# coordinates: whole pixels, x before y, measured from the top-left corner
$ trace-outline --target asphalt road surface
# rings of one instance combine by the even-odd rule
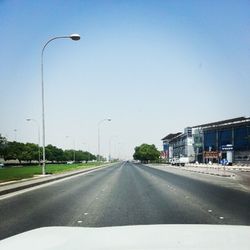
[[[93,172],[50,184],[43,185],[39,188],[0,200],[0,240],[8,237],[35,228],[47,226],[72,226],[97,227],[125,225],[157,224],[233,224],[250,225],[250,193],[217,185],[213,179],[212,183],[169,172],[163,171],[139,164],[124,162]],[[219,178],[208,176],[206,178]]]

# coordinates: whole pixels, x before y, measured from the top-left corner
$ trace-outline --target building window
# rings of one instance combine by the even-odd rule
[[[204,134],[204,149],[205,151],[209,151],[211,149],[212,151],[216,151],[216,131],[205,131]]]
[[[223,145],[232,144],[232,129],[223,129],[225,130],[220,130],[218,133],[218,142],[220,148]]]
[[[234,150],[238,151],[239,150],[243,151],[245,150],[249,150],[250,148],[250,141],[248,135],[248,127],[238,127],[234,129]]]

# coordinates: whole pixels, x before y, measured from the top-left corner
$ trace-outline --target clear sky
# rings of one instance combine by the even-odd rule
[[[37,131],[34,123],[24,121],[28,118],[34,118],[41,124],[41,80],[40,63],[41,50],[46,41],[52,37],[77,33],[81,35],[79,43],[66,39],[55,40],[46,48],[44,58],[45,106],[46,130],[46,144],[50,143],[62,148],[72,148],[74,139],[77,149],[87,149],[97,154],[97,124],[101,119],[112,118],[112,122],[106,122],[101,125],[101,154],[108,155],[110,137],[112,155],[125,158],[132,157],[134,147],[143,143],[153,143],[161,150],[161,138],[170,133],[182,131],[184,127],[242,116],[250,117],[250,1],[237,0],[213,1],[144,0],[124,1],[93,0],[65,1],[1,0],[0,5],[0,32],[1,36],[0,57],[0,132],[10,140],[37,143]]]

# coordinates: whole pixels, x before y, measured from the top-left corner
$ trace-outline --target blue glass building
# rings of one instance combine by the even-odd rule
[[[250,118],[240,117],[236,118],[207,124],[199,125],[192,128],[201,128],[203,132],[203,156],[207,152],[218,152],[218,157],[213,158],[209,157],[209,153],[206,154],[208,155],[207,159],[211,158],[214,161],[219,161],[222,159],[227,158],[226,151],[232,151],[232,162],[246,163],[250,163]],[[205,156],[203,158],[203,162],[206,162]],[[217,154],[212,154],[215,156]]]
[[[204,163],[213,162],[220,162],[225,159],[229,163],[250,164],[250,118],[240,117],[236,118],[198,125],[192,127],[192,132],[189,127],[190,135],[187,131],[183,133],[171,134],[163,138],[163,150],[168,153],[168,160],[175,157],[179,158],[182,156],[186,156],[190,157],[194,151],[196,162]],[[186,143],[188,138],[190,141],[190,136],[192,136],[193,145]],[[191,155],[188,152],[191,152]]]

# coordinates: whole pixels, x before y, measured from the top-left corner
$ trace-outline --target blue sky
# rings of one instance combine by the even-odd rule
[[[34,124],[26,122],[25,118],[33,118],[41,123],[41,84],[40,61],[41,50],[46,41],[53,36],[67,35],[73,33],[79,33],[82,39],[78,42],[65,39],[53,41],[46,49],[44,57],[45,107],[46,123],[46,142],[64,148],[72,148],[74,139],[77,149],[86,149],[97,153],[97,122],[105,118],[112,118],[112,122],[101,124],[101,154],[108,155],[110,137],[112,155],[127,158],[132,156],[134,147],[143,143],[153,143],[161,149],[161,138],[169,133],[182,131],[184,127],[241,116],[250,116],[250,1],[244,1],[78,1],[0,1],[0,30],[1,34],[0,59],[0,91],[1,95],[0,114],[0,132],[10,140],[37,142],[37,132]]]

